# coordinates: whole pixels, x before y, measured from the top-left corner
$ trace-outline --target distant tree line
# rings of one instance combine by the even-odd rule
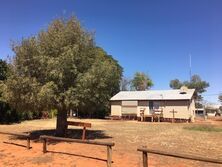
[[[199,108],[203,107],[201,103],[200,103],[202,99],[203,99],[201,94],[207,91],[205,90],[210,86],[209,83],[203,80],[202,80],[200,76],[195,74],[191,77],[190,81],[180,81],[179,79],[175,79],[171,80],[169,84],[170,88],[175,89],[179,89],[183,86],[185,86],[189,88],[190,89],[195,89],[195,96],[194,94],[196,101],[196,107]],[[124,91],[135,90],[140,91],[145,90],[149,90],[153,85],[152,79],[146,74],[142,72],[136,72],[134,75],[133,79],[129,79],[125,77],[122,78],[121,82],[120,86],[121,84],[120,90]],[[222,94],[220,97],[219,95],[219,99],[222,103]]]

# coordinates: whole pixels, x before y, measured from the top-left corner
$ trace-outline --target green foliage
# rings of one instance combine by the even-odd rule
[[[12,73],[4,83],[2,83],[3,90],[3,98],[14,108],[20,112],[37,112],[54,110],[55,109],[59,112],[66,112],[70,109],[76,109],[87,114],[92,114],[98,109],[105,112],[108,110],[108,102],[111,96],[119,91],[119,84],[122,74],[122,69],[118,63],[101,48],[95,46],[94,39],[91,33],[88,32],[82,28],[78,20],[74,17],[67,20],[63,19],[56,19],[49,25],[47,30],[43,30],[38,35],[23,40],[19,43],[13,43],[13,50],[15,53],[15,58],[12,65]]]
[[[132,81],[131,82],[131,88],[136,90],[139,91],[146,90],[153,86],[153,83],[149,76],[144,73],[140,72],[136,72]]]
[[[10,107],[7,103],[3,102],[0,101],[0,124],[9,124],[11,123],[20,122],[20,121],[22,117],[20,113],[15,110],[10,108]]]
[[[184,129],[197,131],[210,132],[222,132],[222,128],[217,127],[210,125],[198,125],[198,126],[184,127]]]
[[[198,75],[194,75],[192,76],[190,81],[186,81],[182,82],[177,79],[175,79],[170,81],[170,87],[174,89],[178,89],[183,85],[184,85],[191,89],[195,89],[197,94],[197,98],[199,99],[203,98],[201,97],[201,93],[205,92],[208,87],[210,86],[208,82],[202,80],[200,76]]]
[[[220,94],[218,98],[222,105],[222,94]]]
[[[206,91],[206,87],[207,88],[210,86],[208,82],[201,80],[200,76],[198,75],[193,75],[190,82],[184,82],[184,83],[188,88],[192,88],[197,90],[195,91],[198,92],[200,94]]]
[[[58,111],[55,109],[53,109],[49,111],[49,118],[53,118],[57,116]]]
[[[0,59],[0,81],[6,80],[9,70],[8,66],[6,62],[7,61],[4,61]]]
[[[0,123],[3,124],[7,124],[17,122],[19,122],[21,118],[21,116],[16,110],[12,109],[11,109],[9,105],[3,101],[2,95],[4,91],[5,85],[4,87],[4,82],[7,78],[9,74],[9,68],[8,64],[4,61],[0,59]]]
[[[78,96],[77,94],[79,101],[79,111],[82,112],[88,112],[89,116],[92,117],[94,112],[101,112],[101,116],[102,115],[106,116],[103,114],[108,112],[107,111],[109,107],[109,99],[115,94],[119,91],[119,82],[121,77],[122,71],[122,69],[118,64],[112,57],[108,55],[100,48],[96,48],[96,52],[97,58],[96,56],[95,61],[91,67],[85,74],[81,76],[77,86],[77,88],[79,91]],[[98,117],[97,114],[95,114],[95,117]]]
[[[171,80],[170,83],[170,87],[174,89],[179,89],[183,86],[183,82],[182,84],[178,79],[173,79],[175,80]]]
[[[8,79],[7,78],[8,72],[9,71],[8,66],[6,62],[7,61],[4,61],[0,59],[0,101],[4,100],[2,98],[2,94],[4,89],[4,85],[3,84],[4,80]]]
[[[195,102],[195,108],[203,108],[203,104],[199,102]]]

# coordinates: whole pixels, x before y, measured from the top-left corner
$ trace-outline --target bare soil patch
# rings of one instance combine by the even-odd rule
[[[191,124],[187,123],[155,123],[131,121],[119,121],[87,119],[81,120],[72,119],[72,120],[92,123],[92,127],[86,133],[87,139],[103,141],[112,141],[116,144],[113,148],[113,167],[142,167],[142,157],[141,153],[136,151],[137,147],[145,145],[149,148],[178,153],[194,154],[211,158],[222,158],[222,132],[209,131],[187,130],[193,126],[206,125],[216,126],[218,128],[222,128],[222,121],[216,120],[199,121],[196,123]],[[42,153],[42,144],[38,138],[41,134],[54,135],[55,119],[48,120],[42,120],[26,121],[20,124],[6,125],[0,125],[0,131],[23,132],[32,132],[31,150],[27,150],[19,145],[24,145],[25,140],[5,135],[0,135],[0,166],[18,166],[48,167],[53,166],[87,167],[91,166],[102,167],[106,167],[106,147],[73,143],[59,142],[54,142],[49,144],[48,147],[49,152],[45,154]],[[167,167],[176,166],[180,167],[197,166],[206,167],[213,166],[218,167],[219,165],[167,157],[150,154],[149,157],[149,165],[154,167]],[[71,126],[67,136],[74,138],[81,139],[81,128]],[[17,145],[2,143],[5,141],[18,144]]]

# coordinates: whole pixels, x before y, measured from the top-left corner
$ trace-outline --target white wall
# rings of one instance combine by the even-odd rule
[[[166,118],[173,118],[173,110],[174,112],[174,118],[183,119],[189,119],[191,116],[189,109],[190,102],[188,101],[179,101],[173,100],[175,101],[165,101],[165,107],[163,107],[163,117]]]
[[[175,112],[174,117],[180,119],[185,119],[194,118],[195,116],[195,103],[193,99],[191,101],[187,100],[179,101],[181,100],[165,101],[159,101],[160,107],[160,109],[162,109],[164,118],[173,118],[173,114],[172,111],[174,110]],[[126,104],[124,103],[126,102],[116,101],[112,101],[111,104],[111,116],[122,116],[122,103]],[[138,101],[137,112],[137,116],[140,117],[140,109],[145,109],[144,114],[144,115],[148,115],[152,114],[150,110],[149,109],[149,101]],[[132,105],[134,105],[136,104],[135,100],[133,103],[132,101]],[[127,102],[127,105],[131,104],[131,102]]]
[[[111,116],[122,116],[121,111],[121,101],[112,101],[111,104]]]

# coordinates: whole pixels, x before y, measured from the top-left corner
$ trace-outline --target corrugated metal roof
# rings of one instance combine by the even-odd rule
[[[175,89],[173,90],[157,90],[139,91],[122,91],[118,93],[110,99],[111,101],[120,100],[187,100],[191,99],[195,91],[195,89],[187,89],[186,93],[184,94],[182,94],[180,89]]]

